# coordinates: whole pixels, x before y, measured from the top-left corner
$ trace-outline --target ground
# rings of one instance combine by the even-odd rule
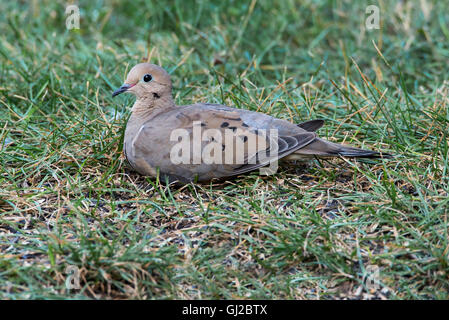
[[[276,1],[79,1],[80,29],[66,28],[66,1],[1,1],[0,33],[0,297],[4,299],[39,298],[176,299],[449,299],[448,182],[449,164],[447,63],[449,55],[449,9],[446,1]],[[256,172],[224,182],[175,186],[140,176],[129,168],[122,153],[123,131],[134,97],[122,95],[112,100],[111,94],[134,64],[148,60],[166,67],[173,77],[175,101],[179,104],[198,102],[220,103],[259,111],[297,123],[316,118],[327,121],[318,134],[331,141],[395,154],[394,159],[361,161],[342,159],[283,164],[276,175],[262,177]],[[367,5],[379,7],[379,26],[373,25]]]

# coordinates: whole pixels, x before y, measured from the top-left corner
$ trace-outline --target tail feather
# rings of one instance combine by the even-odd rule
[[[372,158],[388,158],[393,157],[387,153],[380,153],[376,151],[366,150],[353,147],[345,146],[326,141],[322,139],[318,138],[314,141],[303,148],[295,152],[296,155],[301,156],[318,156],[325,157],[340,156],[349,157]]]

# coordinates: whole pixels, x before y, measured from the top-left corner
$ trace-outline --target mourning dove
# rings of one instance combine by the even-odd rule
[[[172,83],[169,75],[162,67],[148,63],[141,63],[133,67],[128,74],[125,83],[111,95],[114,97],[125,92],[134,94],[137,98],[131,110],[131,114],[127,124],[124,139],[124,153],[131,167],[142,175],[155,177],[159,174],[161,178],[179,182],[207,181],[217,178],[225,178],[245,173],[271,164],[279,159],[292,160],[306,160],[316,157],[333,157],[337,156],[374,158],[383,156],[380,153],[336,144],[319,138],[315,132],[323,125],[322,119],[296,124],[261,113],[247,110],[233,108],[218,104],[202,103],[179,106],[175,104],[172,95]]]

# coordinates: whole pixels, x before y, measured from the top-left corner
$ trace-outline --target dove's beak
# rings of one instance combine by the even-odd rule
[[[133,86],[134,85],[124,84],[123,85],[112,93],[112,97],[114,97],[124,92],[125,92]]]

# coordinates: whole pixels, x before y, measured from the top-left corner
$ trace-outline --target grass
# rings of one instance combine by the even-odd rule
[[[80,30],[66,30],[65,1],[0,2],[0,43],[0,297],[4,299],[46,298],[231,299],[449,299],[448,251],[449,166],[447,60],[449,56],[449,30],[448,5],[443,1],[380,1],[381,29],[365,30],[366,6],[377,3],[322,0],[276,1],[79,1],[81,15]],[[129,96],[112,99],[111,91],[120,85],[132,64],[149,60],[171,70],[176,103],[213,102],[264,112],[296,123],[313,118],[326,119],[326,125],[318,133],[329,140],[396,154],[395,159],[366,162],[339,159],[283,166],[275,176],[259,176],[256,172],[227,182],[177,187],[139,176],[128,168],[122,153],[122,135],[133,99]],[[67,266],[79,268],[81,289],[66,289]],[[379,287],[374,289],[364,282],[371,265],[379,268]]]

